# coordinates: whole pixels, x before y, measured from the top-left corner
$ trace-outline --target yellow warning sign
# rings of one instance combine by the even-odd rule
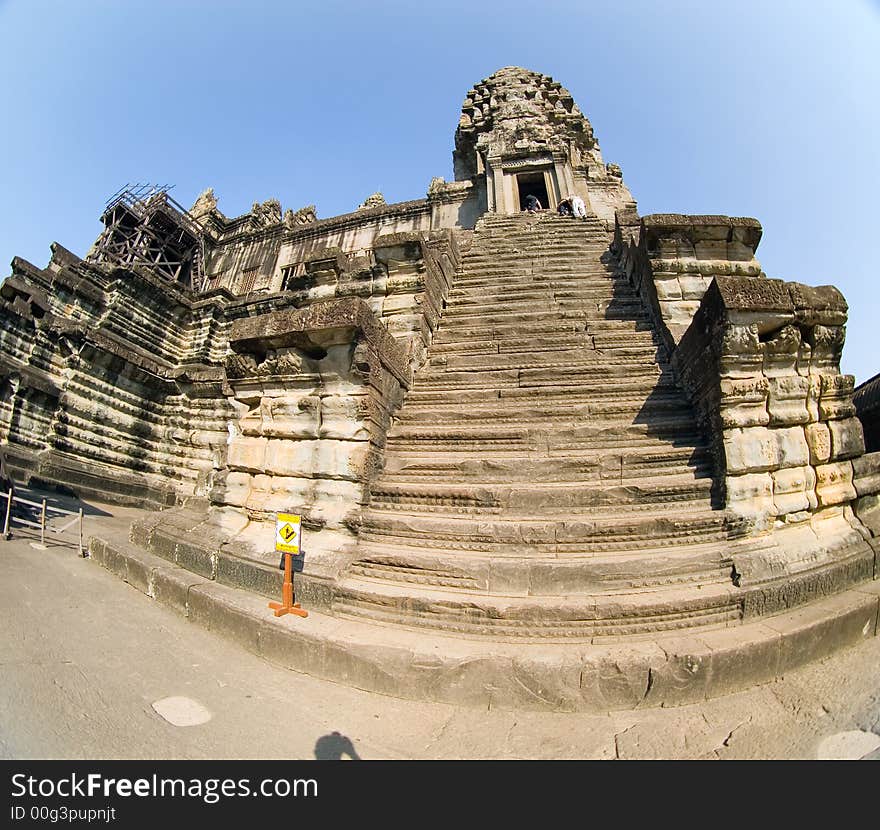
[[[277,551],[296,555],[300,553],[301,519],[300,515],[279,513],[276,518],[276,532],[275,539]]]

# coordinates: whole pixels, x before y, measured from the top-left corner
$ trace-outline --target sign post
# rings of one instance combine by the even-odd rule
[[[292,564],[292,556],[301,554],[301,519],[300,515],[279,513],[276,519],[276,530],[275,534],[276,550],[282,553],[284,557],[284,580],[282,588],[282,602],[269,602],[269,608],[274,610],[276,618],[290,613],[302,617],[308,617],[308,612],[302,609],[299,603],[294,603]]]

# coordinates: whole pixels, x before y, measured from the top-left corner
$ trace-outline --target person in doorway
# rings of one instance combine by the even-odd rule
[[[557,207],[557,211],[560,216],[573,216],[573,209],[571,201],[569,198],[567,198],[560,201]]]
[[[579,195],[571,194],[568,199],[572,206],[573,214],[575,218],[580,218],[585,221],[587,217],[584,199],[582,199]]]
[[[541,203],[536,196],[530,194],[525,197],[525,210],[532,213],[537,212],[542,209]]]

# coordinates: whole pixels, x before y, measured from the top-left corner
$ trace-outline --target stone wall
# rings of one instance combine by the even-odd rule
[[[216,211],[203,219],[210,230],[205,266],[208,288],[224,287],[236,295],[267,294],[283,290],[288,272],[304,274],[308,263],[332,249],[354,259],[370,254],[378,237],[401,233],[428,233],[455,228],[472,228],[485,208],[485,185],[478,187],[471,182],[446,183],[437,178],[433,183],[427,199],[364,208],[349,214],[297,224],[279,218],[277,222],[255,224],[250,214],[228,221]]]
[[[216,307],[205,303],[193,310],[189,292],[147,272],[89,266],[56,244],[49,266],[42,270],[16,258],[12,273],[0,289],[3,324],[0,344],[0,439],[7,443],[12,466],[22,476],[64,483],[80,492],[116,501],[165,505],[187,495],[207,492],[218,458],[215,447],[225,439],[227,411],[220,376],[199,364],[205,359],[205,344],[194,332],[217,331]]]
[[[227,313],[233,319],[225,368],[239,415],[229,438],[227,463],[212,493],[212,522],[241,551],[272,551],[275,512],[301,512],[310,534],[309,571],[334,568],[334,558],[354,543],[371,482],[381,467],[386,434],[414,371],[423,363],[460,259],[455,235],[447,231],[439,234],[401,233],[378,236],[371,250],[353,258],[336,248],[317,251],[306,261],[303,275],[291,275],[287,291],[255,301],[231,303]],[[294,307],[277,310],[281,300]]]
[[[618,211],[616,218],[615,248],[620,258],[620,265],[654,314],[655,322],[671,349],[677,344],[688,327],[709,285],[716,276],[760,276],[764,273],[754,255],[762,234],[760,223],[756,219],[709,215],[656,214],[640,218],[634,211]]]
[[[874,548],[880,527],[880,454],[865,454],[863,433],[852,402],[853,377],[839,373],[848,307],[839,292],[831,286],[815,288],[765,277],[754,255],[762,231],[757,220],[716,216],[657,215],[640,218],[633,212],[618,212],[614,244],[619,266],[638,290],[656,325],[677,375],[696,410],[702,428],[713,450],[715,500],[747,523],[753,534],[785,530],[785,553],[769,564],[736,562],[740,571],[751,569],[753,578],[770,578],[773,573],[816,566],[819,560],[867,539]],[[861,561],[847,579],[863,578]]]
[[[837,514],[855,498],[853,459],[864,454],[862,430],[852,403],[853,377],[838,372],[848,307],[835,287],[810,288],[800,284],[760,278],[718,276],[714,279],[674,356],[674,365],[716,443],[716,460],[728,507],[753,518],[759,527],[772,522],[799,522],[828,509]]]
[[[287,272],[284,290],[236,299],[222,288],[199,294],[155,276],[145,267],[126,269],[87,263],[56,245],[46,270],[17,259],[2,289],[0,340],[0,437],[19,476],[63,483],[84,495],[138,504],[169,505],[191,496],[213,497],[231,534],[269,549],[264,540],[276,510],[303,510],[313,525],[351,538],[371,475],[380,466],[384,435],[413,371],[423,362],[459,261],[456,236],[450,231],[380,234],[369,249],[350,255],[337,247],[312,250],[299,274]]]

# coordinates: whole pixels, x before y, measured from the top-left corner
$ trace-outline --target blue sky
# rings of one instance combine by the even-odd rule
[[[106,198],[128,181],[175,184],[172,194],[187,207],[206,186],[214,186],[221,210],[232,217],[248,210],[252,202],[276,196],[287,209],[314,203],[321,218],[347,212],[377,189],[391,202],[422,197],[433,175],[451,177],[453,135],[463,97],[473,84],[504,65],[520,65],[551,75],[567,87],[592,123],[606,160],[619,164],[642,212],[719,213],[757,217],[765,229],[758,255],[768,275],[814,285],[835,283],[851,305],[843,368],[861,381],[880,371],[876,332],[878,319],[875,201],[880,181],[880,4],[866,0],[831,2],[626,2],[516,2],[342,2],[146,0],[0,0],[0,114],[0,258],[4,270],[14,254],[44,266],[53,240],[83,256],[100,229],[98,218]]]

